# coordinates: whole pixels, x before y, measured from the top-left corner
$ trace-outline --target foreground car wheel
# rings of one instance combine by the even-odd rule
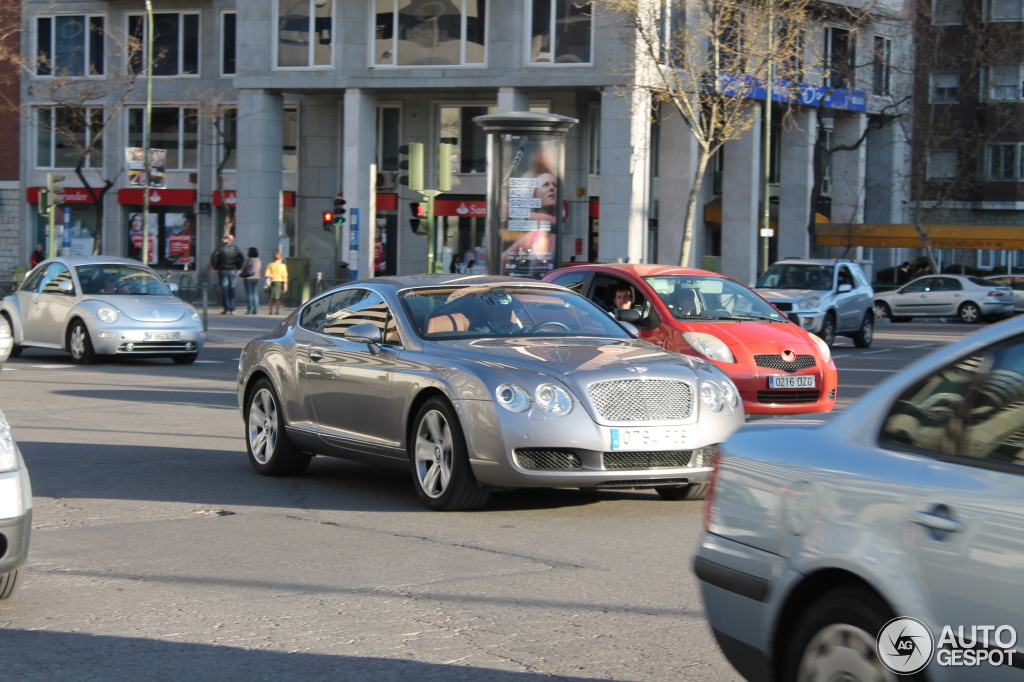
[[[828,313],[825,317],[820,335],[820,337],[827,345],[831,347],[835,341],[836,327],[836,321],[835,317],[832,313]]]
[[[250,395],[246,411],[246,442],[249,459],[252,466],[260,475],[277,476],[300,474],[307,469],[311,459],[310,455],[298,451],[290,442],[284,428],[285,424],[279,401],[270,382],[265,379],[260,379]]]
[[[960,320],[967,324],[974,324],[980,322],[982,319],[981,311],[977,304],[969,301],[963,303],[958,310],[957,314]]]
[[[4,325],[13,339],[13,325],[5,313],[4,315],[0,315],[0,325]],[[10,357],[18,357],[22,351],[22,347],[17,344],[13,344],[10,353]]]
[[[852,337],[854,343],[857,348],[869,348],[873,339],[874,315],[869,311],[865,313],[860,329]]]
[[[0,573],[0,599],[6,599],[10,597],[19,583],[20,572],[17,570],[5,573]]]
[[[431,509],[449,511],[477,509],[486,503],[490,493],[477,482],[470,467],[465,440],[453,410],[447,401],[435,397],[427,401],[421,408],[415,419],[410,444],[410,454],[414,467],[414,482],[418,496]]]
[[[87,328],[81,320],[76,320],[71,326],[67,334],[67,348],[70,353],[72,361],[77,364],[90,364],[96,362],[96,357]]]
[[[656,487],[655,490],[662,499],[669,500],[697,500],[705,498],[708,490],[708,484],[692,484],[685,486],[664,486]]]
[[[841,588],[824,594],[804,612],[797,623],[784,658],[784,680],[882,680],[894,682],[898,679],[920,680],[919,676],[896,676],[883,665],[876,653],[876,635],[891,617],[889,608],[871,592],[854,588]]]

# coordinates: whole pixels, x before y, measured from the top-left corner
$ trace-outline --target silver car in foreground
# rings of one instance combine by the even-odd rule
[[[0,599],[9,598],[19,582],[20,570],[27,558],[31,530],[33,501],[29,476],[20,452],[4,415],[0,411]],[[12,345],[11,337],[6,327],[0,326],[0,366],[4,363],[9,355]]]
[[[875,294],[875,306],[879,318],[889,318],[894,322],[906,321],[912,317],[957,317],[963,322],[971,324],[989,320],[995,320],[1010,316],[1014,313],[1014,301],[1012,288],[981,277],[948,274],[919,277],[893,291]]]
[[[739,431],[720,449],[707,502],[706,528],[695,563],[708,620],[725,655],[750,680],[894,680],[905,672],[932,680],[1020,680],[1024,675],[1024,384],[1024,319],[1016,318],[985,329],[927,356],[885,381],[827,424],[784,422],[750,424]]]
[[[561,287],[518,278],[422,275],[350,283],[306,302],[273,332],[247,344],[241,353],[237,387],[250,462],[257,472],[269,476],[304,472],[313,454],[328,455],[410,468],[417,493],[427,507],[446,511],[482,507],[493,489],[526,487],[653,488],[668,500],[703,497],[713,453],[719,444],[745,421],[737,390],[728,377],[710,362],[665,351],[639,339],[588,299]]]
[[[67,350],[75,363],[92,363],[100,356],[171,357],[177,365],[193,363],[206,340],[201,318],[193,307],[174,296],[174,284],[165,284],[154,271],[139,261],[122,258],[98,256],[57,258],[44,261],[30,271],[16,291],[0,301],[0,322],[11,330],[14,340],[12,355],[17,356],[25,346]]]

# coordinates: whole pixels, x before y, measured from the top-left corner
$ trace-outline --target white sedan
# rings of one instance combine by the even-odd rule
[[[1010,288],[980,277],[948,274],[919,277],[893,291],[875,294],[876,315],[880,318],[889,318],[894,322],[904,321],[912,317],[958,317],[961,321],[969,324],[1011,316],[1014,311],[1013,293]]]

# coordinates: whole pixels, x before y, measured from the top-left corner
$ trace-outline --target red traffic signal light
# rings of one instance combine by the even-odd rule
[[[334,219],[334,215],[332,211],[324,211],[322,214],[323,227],[325,231],[330,231],[333,229]]]
[[[424,227],[421,223],[421,219],[427,215],[423,204],[416,202],[409,203],[411,216],[409,220],[410,227],[414,234],[420,235],[424,234]]]

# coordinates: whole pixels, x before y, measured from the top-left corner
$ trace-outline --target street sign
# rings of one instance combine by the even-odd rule
[[[351,218],[349,222],[349,250],[348,261],[350,265],[351,279],[359,279],[358,259],[359,255],[360,208],[352,208],[350,212]]]

